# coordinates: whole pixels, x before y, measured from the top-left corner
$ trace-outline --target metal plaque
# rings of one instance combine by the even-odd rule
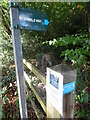
[[[20,27],[22,29],[37,30],[46,31],[48,27],[49,23],[48,17],[47,16],[45,12],[38,11],[26,8],[21,8],[19,9],[19,13]]]

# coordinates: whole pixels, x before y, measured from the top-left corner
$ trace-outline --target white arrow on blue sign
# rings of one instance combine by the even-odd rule
[[[47,16],[45,12],[38,11],[26,8],[21,8],[19,9],[19,13],[20,27],[22,29],[37,30],[46,31],[48,27],[49,23],[48,17]]]

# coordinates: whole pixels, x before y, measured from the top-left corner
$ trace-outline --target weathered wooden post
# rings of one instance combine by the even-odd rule
[[[52,119],[59,118],[73,118],[74,108],[75,92],[75,88],[76,74],[76,70],[72,69],[72,68],[65,64],[60,64],[55,66],[54,66],[51,68],[47,68],[47,118],[54,118]]]
[[[15,59],[16,73],[17,80],[18,92],[19,98],[20,110],[21,118],[28,118],[27,111],[26,99],[25,92],[25,84],[23,70],[23,66],[22,53],[22,49],[20,36],[19,21],[19,17],[18,12],[17,3],[10,2],[10,13],[11,25],[12,33],[13,43],[14,55]]]

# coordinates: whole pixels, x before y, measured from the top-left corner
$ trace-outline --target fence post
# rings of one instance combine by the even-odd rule
[[[74,107],[75,93],[75,88],[76,74],[76,70],[72,69],[72,68],[65,64],[60,64],[55,66],[54,66],[50,68],[47,68],[47,83],[46,81],[47,85],[47,118],[54,118],[52,119],[59,118],[73,118],[74,111]]]

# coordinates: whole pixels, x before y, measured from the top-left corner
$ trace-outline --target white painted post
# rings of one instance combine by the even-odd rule
[[[21,118],[28,118],[27,111],[26,99],[25,92],[25,84],[23,70],[23,66],[22,53],[22,49],[20,35],[20,29],[16,28],[12,28],[12,32],[13,44],[14,53],[15,61],[16,70],[17,82],[18,92],[19,98],[20,112]],[[18,8],[10,7],[10,12],[11,26],[13,27],[19,25],[19,19],[18,12]]]

